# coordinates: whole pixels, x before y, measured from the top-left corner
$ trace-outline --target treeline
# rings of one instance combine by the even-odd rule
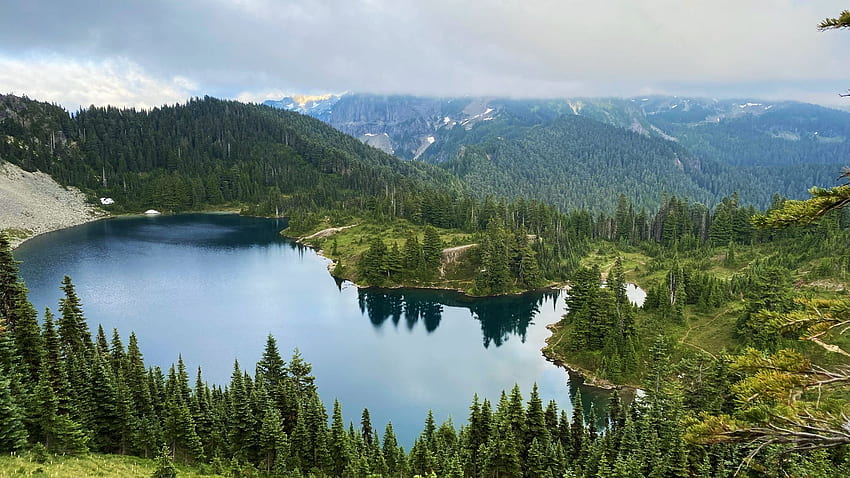
[[[513,201],[488,197],[482,200],[470,196],[429,190],[394,204],[389,196],[372,199],[367,217],[379,224],[390,224],[398,217],[425,228],[428,239],[424,245],[415,235],[409,235],[404,242],[387,242],[377,235],[370,239],[370,246],[357,265],[357,283],[380,286],[425,283],[439,278],[441,242],[433,227],[465,232],[477,246],[473,259],[478,272],[471,292],[484,295],[531,289],[547,283],[573,280],[581,261],[590,251],[591,244],[601,240],[615,243],[622,247],[636,247],[652,256],[663,257],[681,253],[707,261],[705,254],[719,247],[725,249],[726,264],[734,268],[736,249],[752,244],[776,243],[786,250],[786,267],[817,255],[825,256],[817,272],[826,275],[845,270],[850,263],[850,254],[836,255],[826,251],[840,249],[842,232],[850,222],[845,213],[830,215],[818,224],[794,230],[772,231],[756,230],[750,219],[759,212],[752,206],[740,206],[737,194],[725,198],[714,208],[676,196],[664,197],[661,207],[655,211],[639,210],[622,194],[618,199],[616,210],[609,214],[577,210],[566,213],[540,202],[521,199]],[[323,222],[338,226],[350,224],[353,219],[350,214],[338,210],[298,213],[291,220],[287,234],[296,235],[313,231]],[[724,296],[719,284],[690,270],[673,273],[672,278],[689,275],[678,282],[690,284],[689,300],[707,306],[716,306]],[[785,200],[776,195],[768,211],[781,207]],[[655,304],[654,294],[649,303]]]

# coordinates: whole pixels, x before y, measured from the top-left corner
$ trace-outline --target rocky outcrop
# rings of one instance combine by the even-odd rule
[[[52,179],[49,175],[39,172],[28,172],[8,162],[0,162],[0,230],[6,230],[10,235],[13,248],[28,238],[39,234],[80,224],[104,217],[106,213],[87,203],[84,194],[75,188],[65,188]]]

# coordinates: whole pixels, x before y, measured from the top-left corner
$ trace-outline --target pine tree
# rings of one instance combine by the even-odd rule
[[[7,371],[0,367],[0,451],[5,452],[11,452],[16,451],[22,448],[26,445],[28,436],[24,423],[24,416],[20,406],[16,401],[10,379]]]
[[[364,407],[361,417],[361,432],[364,443],[368,446],[373,442],[373,433],[370,416],[368,409]]]
[[[112,376],[100,354],[96,354],[92,363],[90,388],[91,392],[90,396],[91,402],[87,408],[89,412],[88,422],[92,431],[92,446],[97,450],[111,453],[118,451],[115,445],[120,442],[118,430],[119,424],[116,387]]]
[[[398,247],[398,244],[394,242],[392,247],[389,250],[387,254],[385,264],[388,277],[394,281],[398,281],[404,271],[403,257],[401,252]]]
[[[429,225],[425,227],[422,247],[425,270],[428,276],[433,277],[437,272],[441,264],[442,250],[442,242],[439,235],[435,229]]]
[[[504,421],[500,421],[494,429],[494,431],[485,448],[482,475],[497,478],[518,478],[522,476],[521,465],[519,454],[516,448],[517,441],[513,435],[511,423]]]
[[[577,389],[573,402],[573,409],[572,420],[570,426],[570,436],[571,440],[570,447],[570,454],[574,462],[575,461],[582,459],[584,455],[587,440],[584,422],[584,413],[581,392]]]
[[[333,476],[343,476],[344,471],[348,467],[351,460],[351,453],[349,443],[342,416],[341,407],[337,399],[335,400],[333,412],[329,443],[329,448],[332,464],[331,469]]]
[[[267,400],[259,434],[259,446],[261,455],[266,473],[270,473],[278,459],[276,456],[281,447],[281,441],[287,436],[283,430],[281,414],[270,401]]]
[[[8,326],[14,329],[15,325],[13,315],[13,311],[17,306],[20,300],[21,286],[17,266],[18,262],[14,260],[11,250],[9,239],[5,232],[0,231],[0,320],[5,320]]]
[[[44,352],[44,345],[35,309],[27,299],[27,291],[23,285],[19,283],[19,290],[16,302],[9,318],[9,324],[14,323],[13,332],[17,354],[20,358],[22,367],[21,371],[23,383],[26,388],[33,389],[38,380],[39,370]]]
[[[60,301],[60,307],[62,315],[59,321],[59,327],[58,331],[60,336],[63,354],[66,359],[83,360],[89,358],[91,350],[91,335],[82,309],[82,305],[69,276],[65,276],[62,283],[62,289],[65,295]]]
[[[257,428],[249,402],[249,394],[246,388],[242,372],[239,367],[239,363],[235,360],[230,386],[228,401],[228,435],[232,456],[242,462],[248,462],[252,457],[252,451],[255,444],[255,433]]]
[[[545,415],[542,406],[542,402],[539,396],[537,384],[534,383],[526,411],[525,426],[525,445],[524,450],[530,450],[533,441],[537,441],[540,448],[540,453],[548,445],[550,437]]]
[[[423,251],[416,235],[410,233],[406,239],[403,248],[402,257],[402,261],[405,277],[408,279],[415,279],[420,277],[420,272],[424,264]]]
[[[404,468],[404,456],[403,449],[400,449],[391,423],[388,423],[383,436],[382,451],[387,468],[388,476],[393,477],[401,476]]]
[[[289,362],[289,372],[296,389],[298,400],[302,402],[315,393],[316,389],[314,383],[315,377],[311,375],[312,369],[312,365],[303,359],[298,348],[295,348]]]
[[[156,458],[157,467],[153,473],[151,478],[176,478],[178,474],[171,457],[167,446],[163,446]]]

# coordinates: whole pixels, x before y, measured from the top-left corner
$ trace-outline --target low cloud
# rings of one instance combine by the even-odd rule
[[[82,61],[54,56],[43,58],[13,58],[0,56],[0,92],[25,95],[37,100],[57,103],[72,111],[91,105],[109,105],[145,108],[184,101],[196,93],[197,85],[187,78],[175,77],[168,79],[156,78],[147,73],[138,65],[126,59],[108,59],[97,61]]]
[[[6,5],[0,23],[0,56],[22,62],[14,66],[30,71],[41,67],[45,55],[85,67],[91,65],[129,83],[128,92],[149,91],[144,81],[134,84],[135,72],[164,87],[162,101],[172,101],[173,93],[202,94],[260,100],[260,93],[340,91],[434,95],[474,95],[544,97],[636,94],[647,88],[676,94],[714,84],[717,92],[736,88],[748,96],[759,96],[763,83],[814,84],[847,79],[850,33],[816,31],[817,22],[846,8],[845,1],[802,2],[795,0],[727,0],[699,1],[662,0],[589,2],[582,0],[487,1],[419,0],[126,0],[119,2],[30,0]],[[142,104],[153,96],[131,93],[121,104]],[[0,90],[8,89],[13,72],[0,76]],[[79,101],[78,94],[62,103]],[[110,82],[113,93],[121,89]]]

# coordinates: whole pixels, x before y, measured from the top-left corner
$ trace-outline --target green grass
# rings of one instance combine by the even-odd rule
[[[744,344],[736,335],[736,323],[745,312],[746,303],[739,298],[732,298],[718,308],[705,310],[693,305],[685,307],[685,323],[666,322],[659,324],[650,318],[648,313],[638,313],[637,324],[638,337],[644,348],[660,333],[668,335],[676,345],[673,355],[674,361],[688,354],[709,354],[715,356],[724,351],[732,353],[740,351]],[[667,274],[674,262],[673,255],[666,250],[663,256],[653,257],[637,248],[604,242],[593,244],[589,254],[580,263],[586,267],[596,266],[605,276],[619,256],[622,260],[627,280],[645,288],[663,285]],[[680,253],[675,260],[682,266],[687,264],[697,270],[727,281],[737,274],[743,273],[754,261],[777,253],[774,244],[736,246],[734,263],[726,262],[726,247]],[[795,294],[823,298],[846,298],[850,286],[843,277],[822,277],[812,272],[823,259],[817,258],[798,264],[790,274],[795,286]],[[564,321],[554,328],[546,349],[548,355],[593,374],[601,364],[600,352],[570,351],[571,326]],[[845,363],[843,358],[812,343],[799,341],[792,336],[784,340],[782,346],[797,349],[814,362],[827,367]],[[840,335],[836,333],[829,336],[829,341],[846,349],[850,348],[850,334]],[[640,373],[622,379],[623,383],[640,383]]]
[[[38,477],[47,478],[71,478],[92,477],[115,478],[150,478],[157,467],[154,460],[126,456],[93,454],[76,457],[72,456],[51,456],[47,463],[40,464],[32,460],[27,454],[20,456],[0,456],[0,478]],[[178,465],[179,478],[219,477],[223,475],[204,474],[198,468],[186,467]]]

